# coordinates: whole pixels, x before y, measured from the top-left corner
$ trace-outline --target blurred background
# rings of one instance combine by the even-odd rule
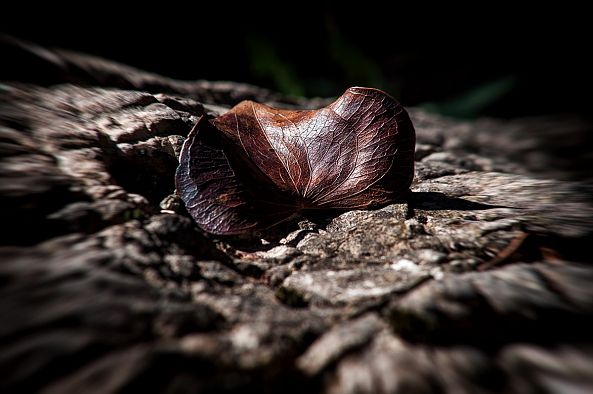
[[[461,118],[488,116],[507,118],[549,114],[576,114],[590,118],[590,95],[593,89],[590,30],[587,13],[569,5],[520,9],[500,3],[455,9],[439,9],[423,4],[412,5],[393,2],[387,9],[372,3],[318,3],[314,5],[284,2],[256,10],[252,5],[214,4],[193,3],[191,9],[167,3],[140,6],[132,13],[121,13],[121,5],[96,4],[80,9],[57,10],[55,5],[20,4],[22,11],[17,19],[6,13],[1,17],[4,33],[50,47],[59,47],[93,54],[178,79],[230,80],[251,83],[296,96],[338,96],[348,85],[370,86],[384,89],[408,106],[420,106],[438,113]]]

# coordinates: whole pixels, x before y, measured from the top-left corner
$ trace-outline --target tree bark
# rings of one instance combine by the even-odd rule
[[[316,108],[327,100],[292,99],[257,87],[229,82],[177,81],[90,56],[42,48],[4,36],[3,51],[10,54],[13,66],[5,77],[0,98],[0,195],[3,229],[0,270],[0,386],[3,392],[110,392],[142,390],[169,392],[232,391],[361,393],[488,392],[542,392],[593,391],[593,349],[589,333],[593,328],[593,270],[588,247],[593,239],[591,183],[590,125],[580,118],[558,117],[462,122],[410,109],[417,132],[416,176],[408,202],[379,209],[302,217],[250,238],[214,238],[198,230],[175,195],[173,178],[182,141],[200,116],[216,116],[245,98],[291,108]]]

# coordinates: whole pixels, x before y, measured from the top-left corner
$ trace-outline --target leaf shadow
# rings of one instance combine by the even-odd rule
[[[408,199],[409,209],[436,210],[483,210],[501,208],[510,208],[517,209],[516,207],[512,207],[500,205],[495,205],[476,202],[471,201],[460,198],[447,196],[446,194],[439,192],[410,192]]]
[[[285,244],[289,246],[294,246],[308,234],[323,229],[339,216],[348,211],[335,209],[317,210],[303,210],[285,221],[270,228],[239,236],[221,237],[229,244],[236,248],[250,252],[265,251],[281,244],[279,241],[290,233],[299,229],[299,221],[306,220],[312,225],[311,229],[301,228],[301,232],[293,239]],[[502,208],[520,209],[521,208],[499,205],[495,205],[475,202],[456,197],[452,197],[440,192],[410,192],[399,200],[374,208],[379,209],[392,204],[408,204],[408,212],[406,219],[414,217],[414,209],[431,211],[448,210],[458,210],[462,211],[483,210]],[[265,239],[267,243],[261,244],[260,239]]]

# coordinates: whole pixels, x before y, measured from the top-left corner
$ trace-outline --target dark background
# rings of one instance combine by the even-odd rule
[[[395,3],[393,12],[370,2],[310,4],[283,2],[257,9],[250,5],[239,7],[230,3],[206,6],[195,2],[191,9],[167,3],[144,4],[138,11],[122,13],[122,4],[96,4],[61,10],[54,8],[40,9],[38,5],[22,3],[20,12],[2,14],[2,28],[5,33],[48,46],[60,47],[94,54],[179,79],[233,80],[252,83],[293,95],[316,96],[337,96],[348,86],[371,86],[386,90],[408,106],[421,106],[440,113],[458,117],[496,116],[505,117],[568,113],[590,117],[590,94],[592,89],[590,27],[586,11],[564,5],[544,9],[540,6],[524,10],[504,4],[481,5],[479,9],[435,9],[426,3],[415,7]]]

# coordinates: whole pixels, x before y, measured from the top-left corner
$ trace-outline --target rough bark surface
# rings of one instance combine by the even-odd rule
[[[179,82],[102,60],[6,40],[5,46],[19,60],[37,65],[36,80],[18,76],[0,86],[0,195],[3,229],[0,270],[0,386],[2,392],[112,392],[140,390],[171,392],[289,392],[370,393],[593,392],[593,275],[588,248],[593,240],[590,152],[582,146],[590,136],[588,123],[567,117],[498,121],[459,122],[410,109],[417,132],[416,177],[407,202],[374,210],[324,214],[295,220],[249,238],[214,238],[199,231],[175,196],[173,179],[182,142],[199,116],[220,114],[243,98],[293,107],[317,107],[325,101],[290,100],[259,88],[231,83]]]

